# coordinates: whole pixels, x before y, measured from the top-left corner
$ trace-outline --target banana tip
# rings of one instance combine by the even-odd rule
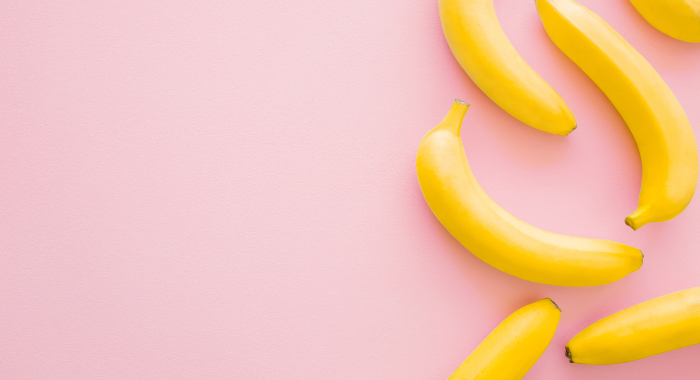
[[[463,101],[457,98],[455,100],[456,103],[464,105],[469,106],[470,104]]]
[[[548,298],[551,303],[561,312],[562,311],[561,309],[552,299]]]
[[[573,129],[572,129],[563,136],[567,136],[577,129],[577,125],[578,124],[574,125]]]
[[[572,359],[571,353],[568,347],[569,346],[565,346],[565,354],[567,358],[568,358],[570,363],[574,363],[574,361]]]

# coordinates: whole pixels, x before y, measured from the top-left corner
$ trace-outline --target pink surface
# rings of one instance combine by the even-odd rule
[[[443,39],[435,1],[188,1],[134,1],[2,2],[0,12],[0,379],[445,379],[503,317],[528,302],[551,296],[564,311],[553,343],[525,379],[698,379],[700,345],[630,363],[610,366],[572,365],[564,357],[564,343],[586,325],[612,312],[665,293],[700,285],[700,201],[696,200],[677,219],[632,231],[622,221],[636,206],[641,174],[637,150],[630,134],[611,104],[590,80],[552,44],[542,28],[532,0],[495,0],[498,17],[517,50],[565,99],[577,117],[579,129],[564,139],[522,125],[486,98],[459,68]],[[443,117],[455,96],[472,103],[462,133],[468,158],[482,187],[507,210],[527,222],[555,232],[616,240],[641,248],[646,256],[643,269],[612,285],[589,288],[561,288],[530,283],[499,272],[475,258],[448,234],[428,209],[417,184],[413,159],[421,137]],[[626,0],[583,0],[647,57],[675,93],[700,134],[700,46],[673,40],[649,26]]]

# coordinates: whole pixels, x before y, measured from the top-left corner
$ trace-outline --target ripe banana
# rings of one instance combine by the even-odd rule
[[[519,55],[502,30],[496,16],[492,0],[439,0],[439,12],[445,37],[456,59],[469,76],[482,91],[507,112],[524,123],[538,129],[560,135],[566,135],[576,128],[576,121],[571,111],[563,100],[550,85],[545,82]]]
[[[631,0],[631,2],[641,15],[658,30],[672,37],[683,41],[692,42],[700,42],[700,0]]]
[[[519,380],[524,376],[539,358],[548,346],[556,330],[562,312],[551,299],[546,298],[522,307],[510,315],[494,329],[464,361],[447,380]]]
[[[442,122],[427,134],[420,143],[416,160],[419,183],[427,203],[436,216],[453,236],[476,256],[494,267],[517,277],[539,283],[564,286],[586,286],[606,284],[615,281],[640,268],[644,257],[638,249],[610,241],[566,236],[544,231],[523,222],[509,214],[489,198],[476,181],[467,162],[460,136],[461,124],[469,105],[457,99]]]
[[[566,344],[566,354],[572,363],[593,364],[614,364],[632,361],[687,346],[700,343],[700,286],[659,297],[639,304],[611,315],[596,322],[584,329]]]
[[[683,211],[692,199],[698,181],[698,154],[694,135],[686,114],[664,81],[648,62],[611,27],[597,15],[581,5],[571,0],[536,0],[537,8],[546,32],[558,47],[592,79],[611,101],[627,124],[637,144],[640,153],[643,170],[641,191],[637,210],[626,218],[625,222],[635,230],[648,223],[665,221],[673,218]]]

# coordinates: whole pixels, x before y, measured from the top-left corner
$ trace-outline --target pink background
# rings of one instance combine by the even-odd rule
[[[700,200],[674,220],[632,231],[622,221],[636,207],[641,171],[637,150],[628,129],[602,92],[552,44],[542,28],[532,0],[496,0],[496,11],[507,35],[524,58],[562,95],[577,117],[578,129],[566,138],[545,134],[517,122],[483,95],[456,64],[442,36],[436,1],[216,1],[4,1],[0,12],[0,379],[444,379],[506,315],[530,301],[551,296],[564,312],[554,341],[525,379],[698,379],[700,345],[630,363],[610,366],[571,365],[564,356],[564,343],[586,325],[608,314],[647,299],[700,284]],[[560,233],[616,240],[641,248],[646,256],[643,269],[611,285],[588,288],[561,288],[530,283],[499,272],[473,257],[445,231],[424,202],[415,177],[414,158],[419,139],[444,116],[456,96],[472,104],[462,134],[468,158],[480,183],[491,197],[514,215],[536,226]],[[583,0],[635,46],[665,78],[700,135],[700,46],[670,39],[648,25],[626,0]]]

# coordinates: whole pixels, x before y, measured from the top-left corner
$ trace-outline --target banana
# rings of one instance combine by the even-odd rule
[[[460,136],[461,124],[469,105],[456,99],[444,120],[423,138],[419,146],[416,160],[418,179],[426,201],[435,215],[453,236],[476,256],[497,269],[526,280],[545,284],[565,286],[586,286],[606,284],[615,281],[640,268],[644,257],[638,249],[610,241],[566,236],[544,231],[523,222],[509,214],[489,198],[476,181],[467,162]]]
[[[510,315],[495,328],[464,361],[447,380],[519,380],[524,376],[539,358],[548,346],[556,330],[561,314],[559,307],[548,297],[520,308]]]
[[[566,355],[572,363],[593,364],[614,364],[632,361],[683,347],[700,343],[700,286],[659,297],[639,304],[611,315],[596,322],[585,328],[566,344]]]
[[[644,18],[658,30],[674,38],[688,42],[700,42],[700,0],[631,0],[632,4]]]
[[[611,27],[597,15],[581,5],[571,0],[537,0],[536,5],[546,32],[557,46],[595,82],[616,108],[630,129],[639,149],[643,171],[638,208],[625,219],[626,224],[635,230],[648,223],[665,221],[673,218],[683,211],[692,199],[698,181],[698,152],[692,129],[684,111],[664,81],[648,62]]]
[[[538,129],[560,135],[566,135],[576,128],[576,121],[571,111],[563,100],[550,85],[541,78],[519,55],[502,30],[496,16],[492,0],[439,0],[439,12],[445,37],[456,59],[476,85],[497,104],[507,112],[524,123]]]

